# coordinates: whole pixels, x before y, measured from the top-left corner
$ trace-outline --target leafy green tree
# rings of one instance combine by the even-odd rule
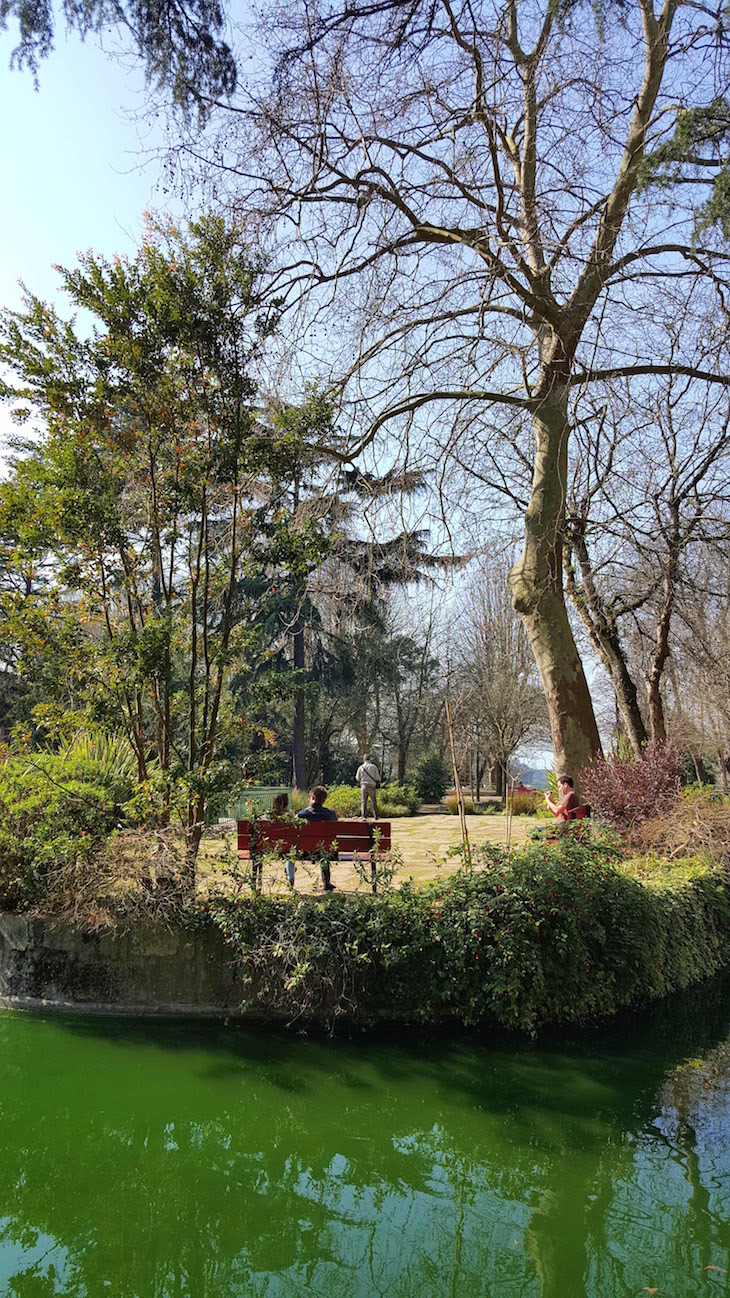
[[[342,439],[337,428],[332,394],[314,384],[300,404],[271,401],[262,414],[281,453],[269,465],[274,495],[295,521],[296,533],[303,540],[317,530],[319,545],[308,544],[270,588],[271,598],[266,615],[268,636],[273,648],[263,666],[264,680],[252,682],[244,703],[249,713],[256,695],[268,697],[272,711],[278,711],[277,727],[291,733],[291,779],[296,788],[309,788],[330,764],[330,744],[350,730],[362,752],[381,730],[381,698],[393,688],[396,669],[387,624],[385,599],[390,590],[423,579],[430,571],[451,567],[453,560],[430,553],[426,531],[393,530],[389,502],[401,501],[423,487],[423,476],[416,472],[389,472],[379,475],[341,464],[337,457]],[[362,515],[368,516],[368,535],[363,536]]]
[[[647,156],[642,171],[642,186],[669,189],[689,185],[700,195],[697,205],[697,224],[700,234],[713,226],[718,226],[726,240],[730,238],[730,102],[726,95],[717,95],[707,104],[682,108],[678,114],[672,136],[656,146]],[[718,18],[718,38],[723,40],[722,18]]]
[[[439,803],[443,797],[449,782],[449,775],[446,765],[438,755],[432,754],[424,754],[417,764],[414,773],[414,786],[419,797],[424,801]]]
[[[92,335],[83,339],[51,309],[29,295],[24,313],[4,312],[0,329],[0,358],[14,368],[21,383],[4,387],[22,420],[32,404],[42,414],[46,429],[38,442],[26,442],[6,492],[25,493],[25,532],[53,574],[48,587],[25,609],[15,628],[29,667],[35,638],[43,664],[57,658],[64,664],[54,693],[58,706],[83,707],[91,717],[124,727],[136,756],[140,784],[148,781],[150,753],[159,765],[166,791],[175,787],[182,796],[191,876],[202,829],[205,804],[223,775],[218,759],[222,743],[246,722],[235,715],[227,689],[232,667],[246,671],[264,650],[261,615],[277,572],[297,572],[320,547],[321,527],[300,528],[277,495],[278,460],[293,453],[258,417],[253,372],[275,318],[262,310],[259,271],[236,227],[209,216],[181,231],[172,225],[154,226],[134,261],[108,261],[87,253],[76,270],[61,272],[74,305],[92,313]]]

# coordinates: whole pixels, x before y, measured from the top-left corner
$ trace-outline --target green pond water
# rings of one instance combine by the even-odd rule
[[[728,987],[714,984],[625,1027],[546,1044],[407,1037],[321,1041],[236,1028],[0,1014],[0,1294],[27,1298],[119,1296],[123,1298],[213,1298],[242,1295],[387,1298],[534,1298],[615,1298],[652,1292],[677,1298],[730,1293],[730,998]]]

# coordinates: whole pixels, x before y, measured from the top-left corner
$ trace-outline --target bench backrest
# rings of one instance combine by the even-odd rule
[[[584,804],[565,812],[566,820],[575,820],[585,818],[591,816],[591,808],[590,804]]]
[[[256,848],[260,851],[272,851],[295,847],[301,851],[312,852],[331,849],[336,840],[339,854],[359,852],[366,853],[375,846],[376,831],[379,832],[378,845],[381,852],[389,851],[391,844],[391,822],[353,820],[284,822],[257,820],[256,825]],[[251,852],[251,823],[247,820],[238,820],[238,852]]]

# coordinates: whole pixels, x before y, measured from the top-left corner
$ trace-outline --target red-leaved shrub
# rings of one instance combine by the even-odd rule
[[[597,757],[581,773],[581,781],[586,801],[590,803],[595,816],[621,829],[629,829],[661,813],[680,795],[681,753],[672,742],[661,745],[649,745],[639,757],[623,758]]]

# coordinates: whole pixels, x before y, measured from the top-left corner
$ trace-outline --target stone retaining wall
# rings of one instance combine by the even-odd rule
[[[121,932],[86,933],[67,925],[11,914],[0,914],[0,1006],[9,1009],[52,1008],[87,1012],[144,1015],[226,1016],[240,1013],[241,997],[227,947],[219,931],[211,925],[195,931],[138,926]]]

